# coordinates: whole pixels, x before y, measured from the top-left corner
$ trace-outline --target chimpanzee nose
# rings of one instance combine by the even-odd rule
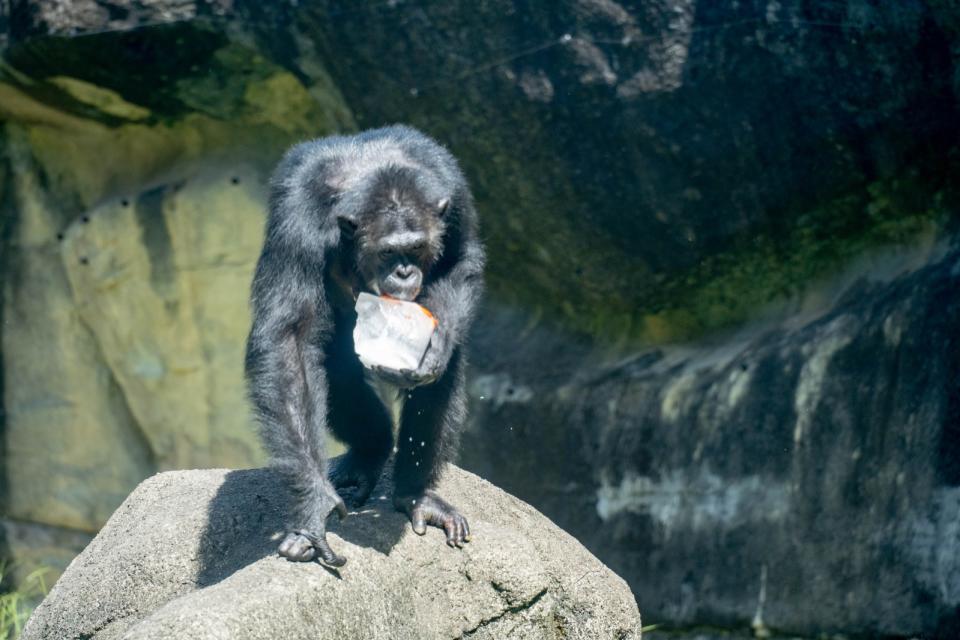
[[[401,264],[396,267],[394,273],[399,279],[406,280],[414,276],[415,270],[415,266],[408,264]]]

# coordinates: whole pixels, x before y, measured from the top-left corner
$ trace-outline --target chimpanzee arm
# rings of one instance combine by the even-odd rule
[[[437,321],[437,325],[426,353],[417,369],[412,371],[402,371],[375,365],[374,370],[383,378],[401,387],[411,388],[436,381],[442,376],[455,349],[465,340],[483,290],[483,271],[485,263],[485,255],[482,245],[476,238],[476,214],[469,200],[457,213],[458,217],[451,232],[452,243],[445,250],[440,262],[431,272],[437,274],[428,280],[417,302],[430,311]]]
[[[479,242],[466,241],[457,262],[448,272],[426,286],[419,302],[433,314],[437,321],[437,327],[432,337],[430,346],[419,369],[420,373],[426,374],[432,380],[438,379],[444,373],[454,349],[464,341],[471,324],[483,290],[483,280],[482,276],[485,260],[484,252]]]
[[[267,248],[258,265],[252,296],[254,318],[246,355],[246,372],[250,393],[260,425],[263,439],[275,466],[286,478],[292,491],[294,502],[290,531],[278,550],[290,560],[309,561],[318,555],[327,565],[340,566],[346,561],[331,550],[325,539],[326,519],[334,509],[343,517],[347,511],[328,479],[325,456],[327,383],[321,350],[329,325],[321,292],[306,265],[297,263],[298,256]]]

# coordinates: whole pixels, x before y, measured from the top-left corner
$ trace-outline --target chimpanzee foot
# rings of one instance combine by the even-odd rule
[[[467,520],[450,504],[441,498],[433,490],[428,490],[418,497],[396,497],[394,501],[395,507],[409,516],[415,533],[422,536],[426,531],[426,526],[430,525],[443,529],[446,534],[446,541],[449,546],[461,548],[464,544],[472,540]]]
[[[306,562],[316,559],[332,567],[341,567],[346,563],[346,559],[333,551],[326,540],[326,517],[324,517],[320,525],[314,526],[313,530],[299,529],[288,532],[278,548],[279,555],[291,561]],[[337,499],[330,511],[336,511],[341,520],[347,516],[347,510],[342,500]]]
[[[375,487],[383,466],[382,462],[357,457],[348,453],[331,462],[328,475],[331,483],[347,504],[352,508],[358,508],[366,502]]]
[[[297,530],[288,533],[278,548],[279,554],[291,561],[308,562],[316,558],[325,564],[334,567],[341,567],[346,563],[346,559],[332,551],[327,542],[324,535],[318,536],[303,530]]]
[[[316,554],[316,550],[310,540],[305,536],[297,532],[289,532],[281,543],[278,549],[278,554],[292,561],[307,562],[313,560]]]
[[[332,567],[341,567],[347,563],[347,559],[334,553],[327,541],[326,536],[317,536],[301,529],[287,534],[277,551],[285,558],[294,562],[309,562],[315,558]]]

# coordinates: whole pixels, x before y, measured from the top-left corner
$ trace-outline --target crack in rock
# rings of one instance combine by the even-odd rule
[[[531,609],[539,602],[546,593],[548,589],[545,587],[530,598],[508,608],[494,616],[481,620],[477,625],[470,629],[463,632],[458,639],[470,638],[480,630],[502,619],[508,615]],[[498,589],[498,585],[491,583],[494,589],[499,592],[503,589]]]

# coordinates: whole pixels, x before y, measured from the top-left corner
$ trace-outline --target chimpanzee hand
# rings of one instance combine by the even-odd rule
[[[334,567],[341,567],[346,563],[346,559],[332,551],[326,539],[326,519],[335,510],[342,521],[347,515],[347,510],[342,499],[331,489],[332,496],[328,494],[321,499],[322,505],[316,509],[317,518],[308,528],[298,529],[288,532],[278,548],[278,554],[291,561],[308,562],[316,558],[325,564]]]
[[[447,335],[438,328],[431,337],[431,341],[419,366],[414,370],[399,370],[381,366],[375,366],[370,369],[380,378],[401,388],[411,388],[435,382],[444,372],[449,361],[452,349]]]
[[[421,536],[425,534],[427,525],[433,526],[443,529],[446,535],[446,542],[448,546],[462,548],[464,544],[471,540],[471,535],[467,521],[452,505],[444,500],[434,490],[427,490],[418,496],[395,496],[394,505],[398,510],[407,514],[411,521],[414,532]]]

